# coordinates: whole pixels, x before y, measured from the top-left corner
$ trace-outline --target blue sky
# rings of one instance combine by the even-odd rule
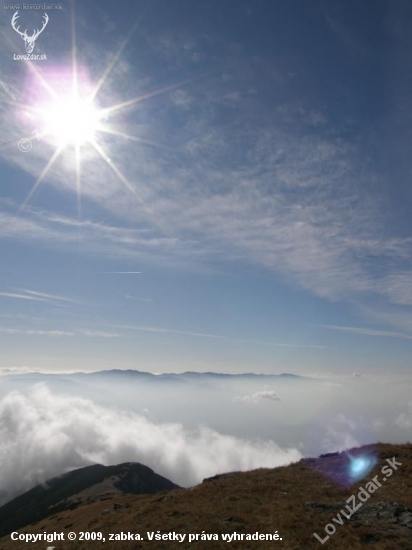
[[[104,75],[94,101],[105,129],[95,133],[95,147],[87,141],[81,145],[78,169],[73,144],[63,147],[47,173],[45,168],[58,147],[54,134],[32,140],[32,150],[22,153],[16,144],[42,125],[33,108],[53,101],[42,81],[65,98],[72,81],[72,7],[63,1],[63,10],[48,10],[49,23],[36,42],[34,53],[47,55],[47,61],[18,61],[12,56],[25,53],[23,41],[10,25],[14,10],[1,3],[0,80],[0,363],[3,368],[30,368],[53,371],[134,368],[156,372],[203,370],[234,372],[402,372],[409,371],[412,337],[411,109],[411,5],[384,1],[225,1],[154,0],[116,3],[84,1],[74,6],[79,95],[86,95]],[[20,12],[21,28],[39,28],[42,11]]]

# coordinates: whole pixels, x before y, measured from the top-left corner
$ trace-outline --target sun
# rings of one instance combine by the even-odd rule
[[[106,150],[103,135],[157,147],[166,148],[161,144],[138,136],[134,136],[120,130],[112,119],[120,112],[158,95],[169,92],[207,75],[199,75],[120,102],[101,108],[96,105],[95,99],[103,87],[109,75],[118,62],[123,51],[136,29],[140,20],[136,21],[98,80],[94,82],[90,79],[88,67],[78,64],[77,55],[74,0],[72,6],[72,66],[57,65],[40,70],[33,64],[29,65],[29,80],[30,100],[28,104],[15,103],[24,119],[36,125],[35,131],[18,141],[19,150],[25,152],[31,149],[31,140],[34,136],[39,140],[45,140],[55,149],[19,209],[20,212],[26,205],[62,155],[72,155],[72,168],[75,174],[75,188],[77,192],[78,218],[81,213],[81,196],[82,166],[84,159],[91,157],[85,150],[93,151],[103,160],[119,181],[143,203],[138,192]],[[22,141],[30,143],[30,148],[19,148]]]
[[[82,99],[76,95],[71,97],[60,98],[49,105],[40,109],[39,114],[40,131],[44,136],[49,136],[56,141],[58,146],[67,146],[71,145],[80,146],[92,141],[96,138],[97,133],[101,130],[101,114],[92,101]]]

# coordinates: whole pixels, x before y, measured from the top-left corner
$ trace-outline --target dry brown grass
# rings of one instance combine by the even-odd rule
[[[179,548],[228,548],[228,542],[187,542],[181,543],[166,541],[108,542],[108,534],[131,531],[146,536],[147,531],[194,533],[269,533],[278,531],[283,540],[278,542],[253,541],[232,542],[230,546],[244,549],[277,547],[292,550],[329,548],[339,550],[372,548],[378,550],[412,550],[412,529],[403,528],[380,521],[362,521],[354,515],[352,520],[337,528],[336,532],[323,547],[314,537],[313,532],[324,535],[324,527],[339,510],[334,511],[318,509],[309,514],[306,504],[310,502],[336,503],[343,502],[376,475],[382,478],[380,471],[386,459],[395,456],[402,465],[366,503],[394,502],[412,509],[412,444],[399,446],[378,444],[379,461],[373,472],[364,479],[350,487],[342,488],[317,471],[320,465],[335,469],[340,458],[333,457],[310,461],[304,461],[281,468],[256,470],[251,472],[224,474],[190,489],[165,492],[153,496],[111,495],[103,499],[81,494],[82,503],[77,509],[59,514],[20,531],[29,533],[83,531],[102,531],[106,538],[106,543],[94,542],[21,543],[10,541],[10,536],[0,539],[0,550],[31,548],[35,549],[56,546],[56,550],[94,549],[168,549],[175,546]],[[122,504],[122,510],[113,510],[114,503]]]

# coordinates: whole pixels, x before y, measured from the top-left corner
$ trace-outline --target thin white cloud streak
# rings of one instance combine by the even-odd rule
[[[235,339],[222,335],[189,331],[160,327],[151,327],[128,325],[119,325],[116,324],[107,326],[120,329],[143,331],[158,333],[172,333],[193,336],[212,338],[232,342],[260,345],[265,345],[277,347],[298,348],[303,348],[326,349],[326,346],[316,345],[292,344],[288,344],[272,342],[268,342],[249,340]]]
[[[1,200],[0,203],[0,237],[16,240],[27,240],[37,242],[47,247],[54,247],[58,242],[60,249],[64,246],[69,250],[74,246],[84,253],[124,258],[146,257],[154,253],[162,258],[163,263],[171,260],[176,264],[189,263],[189,257],[192,264],[195,257],[203,254],[194,250],[185,250],[185,244],[176,238],[165,237],[145,228],[128,228],[105,225],[87,220],[80,221],[27,207],[24,219],[20,216],[1,210]]]
[[[328,346],[312,344],[292,344],[273,342],[262,341],[254,340],[240,339],[236,339],[226,338],[231,341],[236,342],[250,344],[254,344],[268,346],[280,347],[301,348],[324,349],[329,349]]]
[[[327,329],[341,331],[361,335],[377,337],[383,337],[398,338],[403,339],[412,340],[412,335],[402,333],[371,329],[359,327],[351,327],[332,325],[316,325],[316,326]]]
[[[382,325],[383,324],[405,331],[412,334],[412,312],[411,308],[384,306],[380,305],[374,306],[367,306],[363,305],[358,308],[361,315],[369,320]]]
[[[36,297],[43,298],[51,301],[55,300],[58,301],[62,301],[77,304],[81,303],[80,302],[76,300],[58,295],[51,294],[43,292],[41,292],[25,289],[15,289],[20,292],[24,292],[25,294],[30,295]]]
[[[120,337],[120,334],[116,333],[98,330],[92,330],[85,329],[78,331],[77,335],[89,337],[106,338],[116,338]]]
[[[68,298],[51,294],[24,289],[16,289],[16,292],[0,292],[1,297],[16,299],[33,301],[48,302],[66,302],[75,304],[79,304],[81,302]]]
[[[143,331],[157,333],[167,333],[178,334],[203,337],[220,339],[224,339],[224,337],[219,335],[189,331],[185,331],[167,328],[159,327],[147,327],[143,326],[123,325],[108,325],[114,328],[130,330]]]
[[[62,330],[37,330],[26,328],[22,328],[0,327],[0,334],[15,335],[37,336],[44,337],[71,337],[78,336],[82,337],[111,338],[115,338],[120,336],[119,334],[95,330],[78,330],[74,331]]]
[[[112,464],[133,461],[145,464],[160,474],[183,486],[190,486],[200,482],[204,478],[223,472],[245,470],[261,467],[275,467],[299,460],[302,454],[295,448],[282,449],[272,441],[248,441],[225,435],[204,427],[194,431],[188,431],[180,423],[156,424],[139,415],[101,407],[86,399],[51,394],[45,385],[36,385],[27,396],[18,392],[9,393],[0,403],[0,485],[8,494],[9,499],[39,483],[70,470],[93,463]]]
[[[74,332],[55,330],[48,330],[50,331],[42,330],[24,329],[14,328],[10,328],[0,327],[0,334],[15,335],[40,336],[55,337],[70,337],[75,335]]]
[[[2,297],[15,299],[26,300],[37,301],[46,302],[50,302],[50,300],[48,299],[37,296],[33,296],[25,294],[16,293],[8,292],[0,292],[0,296]]]

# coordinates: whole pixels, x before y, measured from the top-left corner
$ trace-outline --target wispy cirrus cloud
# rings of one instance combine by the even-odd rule
[[[234,339],[234,338],[230,341],[250,344],[254,344],[266,346],[298,348],[326,349],[329,347],[327,346],[315,344],[307,344],[289,343],[285,343],[265,341],[256,340],[240,339]]]
[[[211,160],[227,148],[225,142],[216,147],[215,131],[198,128],[200,137],[187,138],[192,145],[186,153],[190,161],[185,169],[165,174],[160,165],[149,169],[156,172],[156,184],[147,189],[144,176],[140,181],[148,206],[171,229],[167,235],[148,223],[135,225],[135,220],[141,218],[141,206],[130,200],[125,192],[119,190],[109,198],[86,190],[88,196],[127,221],[127,226],[105,225],[87,220],[80,221],[28,207],[24,218],[0,210],[0,234],[5,238],[21,238],[43,242],[49,245],[58,242],[70,247],[78,243],[80,233],[82,249],[131,258],[143,256],[182,264],[220,261],[249,262],[263,266],[319,296],[333,299],[373,292],[396,302],[406,299],[406,279],[399,280],[395,262],[406,260],[412,246],[411,239],[376,237],[374,222],[360,207],[361,198],[347,182],[356,164],[351,158],[350,147],[339,142],[316,140],[311,144],[302,138],[262,131],[264,137],[250,130],[256,143],[247,146],[249,166],[226,167],[214,172],[205,167],[204,152]],[[384,278],[369,267],[368,258],[372,255],[383,262],[389,257],[394,268]],[[187,184],[192,180],[201,180],[204,191],[201,195]],[[165,198],[163,191],[168,187],[173,190],[174,199]],[[404,290],[394,290],[394,283],[404,285]],[[202,169],[192,166],[198,159]],[[330,186],[339,182],[340,191]],[[104,174],[99,174],[99,182],[104,181]],[[193,139],[199,143],[193,150]]]
[[[7,298],[17,299],[22,300],[28,300],[35,301],[48,302],[51,301],[43,297],[36,296],[32,296],[27,294],[12,292],[0,292],[0,297]]]
[[[122,336],[118,333],[105,331],[101,330],[97,330],[83,329],[84,330],[79,330],[77,333],[78,335],[83,336],[95,338],[116,338]]]
[[[356,334],[361,335],[376,337],[381,337],[398,338],[403,339],[412,340],[412,335],[407,334],[403,333],[380,330],[358,327],[353,327],[330,325],[317,325],[318,327],[327,329],[334,330]]]
[[[75,333],[70,331],[56,330],[36,330],[25,328],[0,327],[0,334],[15,335],[37,336],[56,337],[68,337],[75,336]]]
[[[103,338],[115,338],[121,336],[117,333],[98,330],[83,329],[69,330],[40,330],[28,328],[14,327],[0,327],[0,334],[33,336],[57,338],[66,337],[73,337],[78,336],[82,337]]]
[[[270,270],[292,285],[329,300],[348,299],[356,301],[370,293],[392,303],[410,305],[410,283],[412,239],[388,231],[382,225],[383,201],[377,192],[368,192],[379,177],[365,161],[359,142],[336,131],[327,113],[315,108],[303,99],[263,103],[259,93],[248,93],[269,63],[263,56],[245,61],[234,44],[224,46],[220,55],[233,67],[233,74],[217,74],[202,81],[202,85],[175,89],[161,102],[161,122],[148,101],[141,119],[119,124],[118,131],[160,140],[174,151],[150,148],[110,135],[103,144],[124,174],[120,179],[94,151],[85,151],[86,161],[82,167],[82,195],[119,221],[109,226],[86,218],[81,221],[29,207],[19,217],[0,207],[0,237],[31,240],[54,246],[78,247],[79,237],[83,251],[132,258],[144,258],[183,265],[212,265],[218,262],[248,263]],[[152,42],[146,37],[152,55],[187,63],[199,64],[201,48],[215,40],[210,37],[174,37],[164,35]],[[34,176],[38,175],[51,155],[47,144],[39,144],[29,158],[18,151],[8,152],[6,161]],[[44,185],[75,195],[73,159],[68,152],[50,172]],[[265,71],[265,78],[284,91],[288,91],[288,71]],[[103,91],[112,100],[119,99],[122,93],[113,83]],[[128,76],[143,88],[147,85],[128,66]],[[17,131],[17,126],[9,117],[6,122],[9,130]],[[178,112],[180,122],[178,137],[174,123]],[[126,180],[131,184],[132,194],[122,185]]]
[[[80,302],[76,300],[69,298],[52,294],[25,289],[16,289],[12,292],[0,292],[0,297],[7,298],[22,300],[36,301],[53,303],[54,302],[65,302],[75,304],[80,304]]]
[[[383,293],[387,296],[391,303],[406,306],[412,306],[412,268],[409,272],[403,272],[393,273],[384,278],[381,284]]]
[[[111,325],[113,328],[130,330],[147,332],[160,333],[183,334],[181,335],[196,336],[210,338],[222,339],[225,337],[218,335],[192,331],[187,331],[175,329],[159,327],[142,326],[124,325],[118,324],[120,325]]]
[[[94,222],[90,220],[79,220],[30,207],[26,208],[25,217],[13,213],[10,204],[5,205],[2,212],[0,200],[0,237],[5,239],[34,242],[46,247],[55,247],[57,243],[68,250],[76,249],[89,254],[111,256],[115,258],[129,259],[155,256],[159,261],[159,257],[164,262],[173,261],[181,264],[187,263],[202,255],[201,251],[196,252],[195,243],[171,237],[161,235],[155,230],[144,227],[122,227]]]
[[[360,313],[366,318],[372,322],[389,326],[405,331],[410,334],[412,334],[412,311],[409,307],[381,305],[383,304],[378,304],[374,305],[363,305],[359,306]]]
[[[80,302],[71,298],[68,298],[63,296],[41,292],[25,289],[16,289],[18,290],[26,295],[36,298],[44,299],[50,301],[60,301],[72,303],[79,304]]]
[[[110,326],[117,329],[139,331],[157,333],[164,333],[179,334],[188,336],[203,337],[221,340],[234,343],[252,344],[257,345],[280,347],[295,348],[327,349],[327,346],[311,344],[289,343],[284,343],[265,341],[260,341],[244,339],[233,338],[229,336],[216,334],[207,333],[192,331],[188,331],[177,329],[161,327],[140,326],[119,324],[109,325]]]

